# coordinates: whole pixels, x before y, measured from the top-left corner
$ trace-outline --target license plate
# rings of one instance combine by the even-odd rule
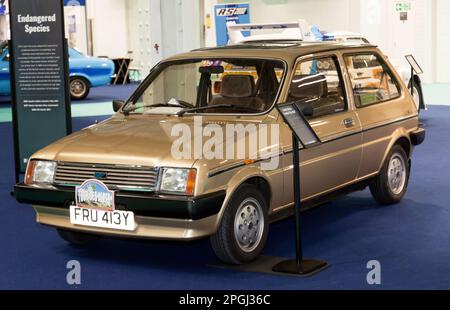
[[[107,211],[81,207],[71,206],[70,209],[70,220],[72,224],[93,227],[129,231],[134,231],[136,227],[134,216],[134,212],[124,211]]]

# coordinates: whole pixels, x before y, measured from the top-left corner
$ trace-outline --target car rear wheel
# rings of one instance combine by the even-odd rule
[[[388,158],[377,178],[370,187],[371,192],[375,200],[379,203],[385,205],[389,205],[398,203],[402,200],[406,193],[408,185],[410,173],[410,164],[405,151],[400,145],[395,145],[388,155]]]
[[[78,246],[83,246],[91,243],[95,241],[100,238],[98,236],[82,233],[65,230],[61,229],[57,229],[58,235],[64,240],[73,245]]]
[[[267,240],[268,232],[267,203],[264,197],[261,193],[255,186],[245,184],[238,189],[231,199],[226,209],[218,230],[211,238],[211,245],[217,257],[225,263],[238,265],[248,263],[258,258],[262,251]]]
[[[79,77],[72,77],[70,80],[70,92],[72,99],[76,100],[80,100],[85,99],[88,95],[90,91],[90,87],[89,83],[86,79]]]

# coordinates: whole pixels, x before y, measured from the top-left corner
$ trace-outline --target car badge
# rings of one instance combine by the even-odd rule
[[[96,172],[94,175],[95,179],[99,180],[103,180],[107,178],[108,174],[109,173],[103,172]]]

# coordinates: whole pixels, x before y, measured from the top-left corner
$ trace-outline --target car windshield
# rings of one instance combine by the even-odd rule
[[[284,73],[284,63],[280,61],[247,59],[201,59],[177,61],[160,65],[151,76],[148,82],[144,82],[145,87],[139,89],[134,101],[132,101],[123,109],[124,113],[135,114],[154,114],[181,115],[194,113],[253,114],[265,112],[272,107],[277,96]]]

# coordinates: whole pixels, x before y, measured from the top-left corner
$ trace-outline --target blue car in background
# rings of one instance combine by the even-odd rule
[[[97,87],[106,85],[110,83],[115,70],[114,62],[108,59],[98,58],[85,56],[80,52],[73,48],[69,48],[69,55],[70,81],[70,92],[72,99],[79,100],[83,99],[87,97],[92,87]],[[9,54],[7,42],[3,42],[0,46],[0,96],[9,96],[11,93],[11,87],[9,67]]]

